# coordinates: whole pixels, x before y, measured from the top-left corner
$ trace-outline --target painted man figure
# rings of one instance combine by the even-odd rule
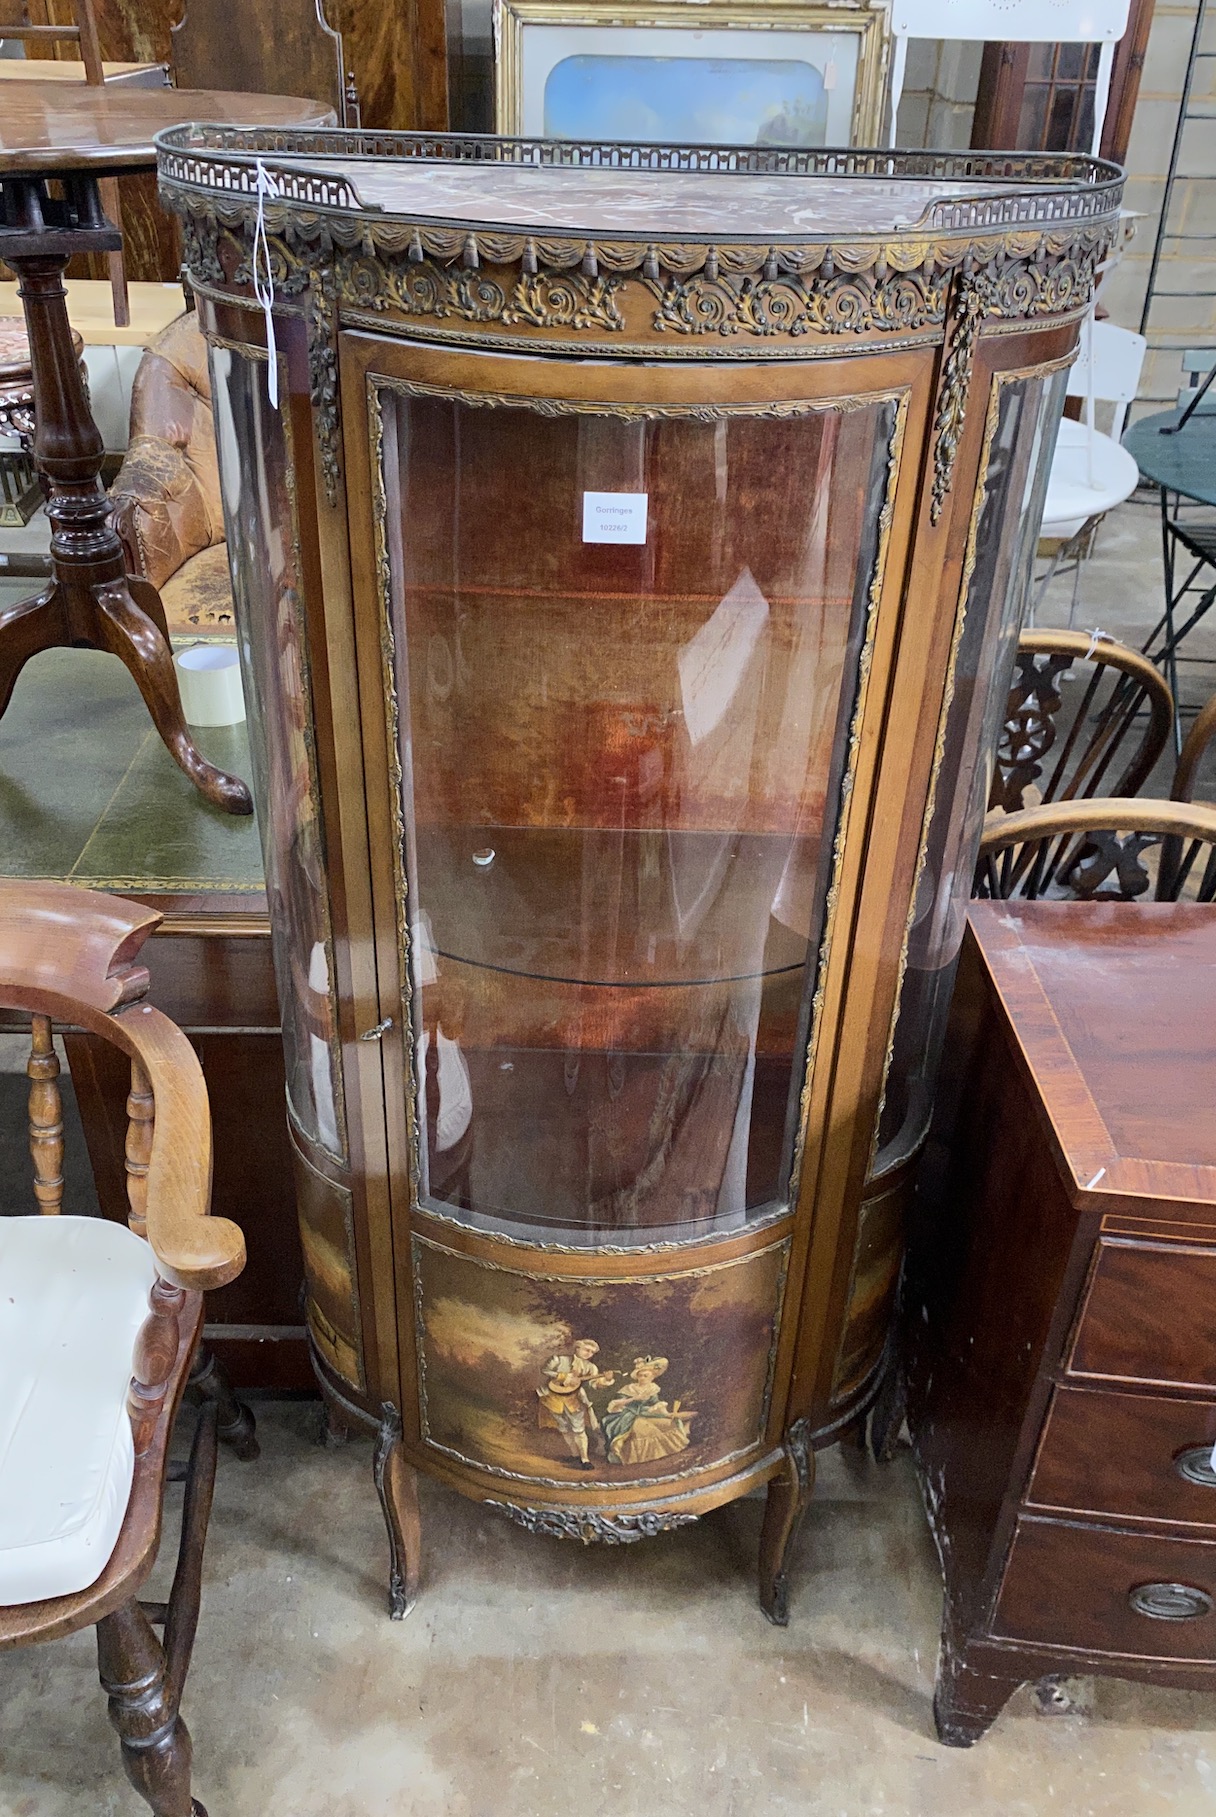
[[[543,1367],[543,1385],[536,1390],[539,1400],[539,1423],[542,1428],[554,1428],[561,1432],[564,1442],[582,1470],[595,1468],[589,1456],[588,1432],[599,1432],[600,1425],[587,1391],[589,1387],[610,1387],[615,1379],[613,1372],[600,1372],[594,1360],[600,1347],[594,1340],[581,1339],[574,1342],[571,1354],[555,1354]]]

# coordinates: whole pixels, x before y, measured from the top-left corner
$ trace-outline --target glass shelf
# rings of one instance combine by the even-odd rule
[[[420,829],[416,838],[419,892],[429,911],[414,936],[437,957],[542,981],[636,989],[657,989],[737,982],[803,969],[809,932],[780,920],[784,899],[806,894],[796,884],[813,871],[817,854],[807,841],[764,835],[638,829],[485,827],[476,829]]]

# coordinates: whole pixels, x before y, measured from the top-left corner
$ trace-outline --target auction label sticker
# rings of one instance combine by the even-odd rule
[[[647,532],[648,494],[584,491],[583,496],[583,515],[582,542],[641,545],[645,543]]]

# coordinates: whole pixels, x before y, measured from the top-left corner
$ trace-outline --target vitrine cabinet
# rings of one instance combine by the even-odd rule
[[[315,1362],[332,1408],[380,1426],[376,1473],[389,1517],[396,1613],[412,1598],[418,1565],[415,1466],[542,1533],[623,1542],[681,1524],[766,1483],[760,1597],[785,1619],[785,1548],[812,1485],[814,1453],[863,1418],[882,1381],[908,1174],[924,1132],[933,1066],[1068,361],[1116,215],[1119,173],[1088,160],[643,148],[323,133],[297,137],[194,129],[161,142],[161,192],[179,213],[212,367],[227,522],[266,850]]]

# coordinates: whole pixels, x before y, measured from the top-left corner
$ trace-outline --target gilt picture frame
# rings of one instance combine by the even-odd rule
[[[890,47],[889,10],[883,5],[821,5],[799,0],[675,0],[616,0],[606,6],[571,0],[494,0],[496,131],[518,137],[643,142],[756,144],[782,148],[878,144]]]

